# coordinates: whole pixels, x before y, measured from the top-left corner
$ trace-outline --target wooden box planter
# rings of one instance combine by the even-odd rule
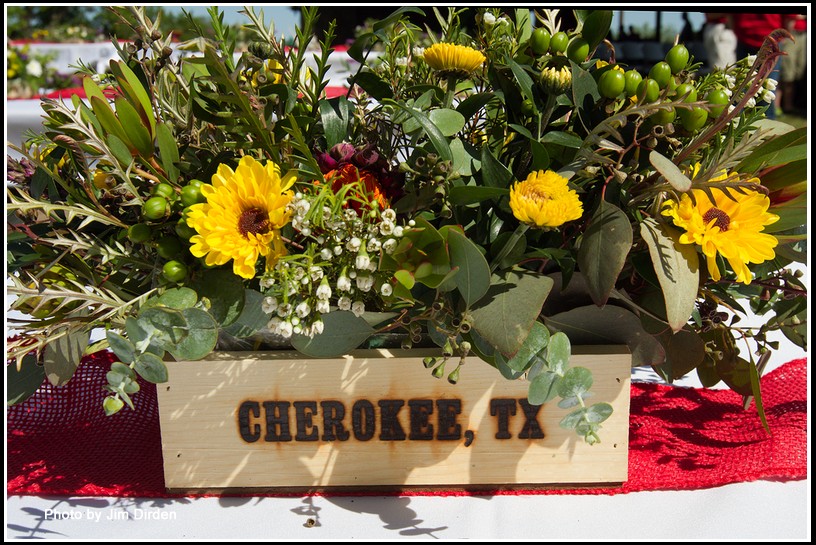
[[[527,381],[507,381],[493,368],[477,358],[469,358],[456,385],[432,377],[421,361],[425,355],[438,355],[438,350],[365,350],[335,359],[310,359],[294,352],[219,352],[202,361],[168,363],[170,382],[158,386],[166,488],[173,490],[190,490],[353,487],[403,487],[500,488],[510,486],[576,486],[626,481],[631,357],[623,347],[575,347],[570,365],[590,368],[594,378],[592,402],[605,401],[612,405],[615,413],[602,425],[601,443],[591,446],[573,432],[558,427],[567,412],[550,403],[540,407],[527,405]]]

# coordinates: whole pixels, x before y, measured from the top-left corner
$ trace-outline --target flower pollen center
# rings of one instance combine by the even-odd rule
[[[552,200],[553,197],[542,189],[535,186],[531,186],[524,189],[524,196],[530,199],[535,201],[539,201]]]
[[[238,222],[238,228],[242,236],[248,238],[248,233],[259,234],[263,234],[269,232],[270,228],[268,213],[260,208],[250,208],[242,213]]]
[[[722,210],[715,207],[712,207],[704,214],[703,219],[706,224],[708,224],[713,220],[715,220],[714,226],[719,227],[722,232],[728,231],[731,219],[727,213]]]

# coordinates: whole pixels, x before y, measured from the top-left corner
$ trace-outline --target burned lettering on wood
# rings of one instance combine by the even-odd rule
[[[473,442],[475,436],[472,430],[464,430],[458,420],[463,411],[462,399],[450,398],[446,399],[407,399],[408,411],[402,411],[407,402],[399,399],[381,399],[375,403],[366,399],[356,399],[349,412],[343,402],[335,400],[262,401],[244,400],[239,406],[237,415],[239,436],[247,443],[257,443],[263,434],[264,442],[317,442],[347,441],[353,436],[356,441],[369,441],[375,437],[381,441],[458,441],[465,437],[467,447]],[[524,420],[517,438],[522,439],[543,439],[545,435],[538,420],[541,406],[531,405],[526,399],[494,398],[489,402],[489,414],[496,419],[495,439],[502,440],[511,439],[511,417],[515,416],[519,405]],[[407,422],[409,432],[407,437],[403,425]],[[290,434],[294,427],[295,435]]]

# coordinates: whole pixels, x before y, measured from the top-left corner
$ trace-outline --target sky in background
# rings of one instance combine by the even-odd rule
[[[293,10],[289,5],[257,5],[256,12],[263,8],[266,22],[274,21],[277,35],[293,36],[295,27],[300,20],[299,11]],[[646,25],[654,28],[656,20],[654,11],[622,11],[614,10],[611,28],[615,34],[618,30],[621,12],[622,13],[625,28],[632,26],[639,29]],[[682,12],[676,11],[663,11],[662,24],[664,28],[673,27],[678,34],[683,25]],[[243,7],[235,5],[231,6],[219,6],[224,13],[224,21],[230,24],[238,24],[246,22],[246,17],[238,13]],[[702,27],[705,18],[701,12],[693,11],[688,14],[695,31],[699,31]],[[207,5],[186,5],[182,7],[194,14],[207,18]],[[164,9],[170,11],[181,11],[181,6],[169,6]],[[699,6],[693,9],[704,9]],[[395,10],[400,6],[394,6]]]

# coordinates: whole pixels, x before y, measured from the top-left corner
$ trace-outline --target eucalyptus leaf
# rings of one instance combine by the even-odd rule
[[[673,188],[679,192],[686,192],[690,190],[692,182],[672,161],[661,154],[658,151],[654,150],[649,153],[649,161],[655,168],[666,180]]]
[[[490,286],[491,280],[490,269],[486,260],[477,246],[462,232],[456,229],[448,229],[447,234],[447,239],[449,246],[451,267],[458,267],[458,271],[453,280],[462,296],[467,307],[470,307],[484,296]]]
[[[613,407],[607,403],[597,403],[588,407],[585,417],[587,421],[593,424],[597,424],[603,422],[609,418],[613,412]]]
[[[571,356],[571,345],[570,338],[562,332],[556,332],[550,338],[546,350],[546,357],[550,370],[560,375],[564,374],[569,364],[569,360]]]
[[[150,353],[143,353],[138,356],[133,369],[144,379],[149,382],[157,384],[166,382],[168,379],[168,371],[166,366],[162,359],[155,355]]]
[[[162,345],[167,349],[183,340],[187,333],[187,324],[181,312],[177,310],[164,307],[151,307],[141,311],[138,318],[141,327],[150,333],[152,340]]]
[[[571,430],[575,430],[579,425],[585,419],[587,410],[586,408],[582,408],[568,414],[559,422],[559,426],[565,429]]]
[[[214,350],[218,339],[218,324],[210,314],[198,308],[188,308],[180,311],[186,323],[187,331],[186,336],[167,350],[178,360],[198,360],[206,356]]]
[[[323,316],[324,332],[310,338],[303,335],[293,335],[292,342],[295,349],[308,356],[317,358],[324,357],[335,357],[343,355],[356,348],[376,331],[362,318],[356,316],[352,313],[347,311],[335,311]]]
[[[540,322],[536,321],[533,325],[532,329],[519,350],[507,363],[510,368],[516,371],[523,371],[533,364],[536,356],[542,352],[547,346],[550,340],[550,334],[548,329]]]
[[[14,363],[7,364],[6,383],[7,406],[11,406],[23,402],[36,392],[42,384],[45,377],[45,371],[43,367],[37,364],[36,358],[32,355],[27,355],[22,358],[21,367],[19,371]]]
[[[593,378],[591,373],[588,369],[581,367],[574,367],[567,370],[558,384],[557,392],[559,396],[566,398],[569,397],[578,397],[589,391],[593,383]]]
[[[519,270],[509,270],[503,276],[493,275],[491,279],[491,286],[486,294],[472,310],[473,326],[482,337],[504,355],[510,358],[516,354],[529,334],[553,285],[552,279],[529,271]]]
[[[105,398],[103,402],[103,408],[106,416],[110,416],[120,411],[124,406],[124,402],[120,399],[116,397],[110,396]]]
[[[443,135],[449,137],[455,135],[464,128],[466,120],[462,114],[455,110],[442,108],[433,110],[429,114],[430,121],[436,125]]]
[[[551,329],[563,331],[569,338],[572,344],[581,345],[626,344],[632,354],[632,366],[650,365],[661,362],[665,359],[665,351],[659,342],[644,330],[638,317],[625,308],[609,305],[600,308],[594,305],[588,305],[543,318],[545,323]]]
[[[193,290],[186,287],[168,289],[157,298],[155,300],[157,304],[174,309],[181,310],[195,306],[198,300],[198,294]]]
[[[508,366],[506,358],[499,352],[495,352],[493,358],[494,356],[494,364],[504,378],[508,380],[516,380],[522,377],[524,373],[514,370]]]
[[[545,371],[535,376],[530,383],[528,390],[528,402],[533,405],[541,405],[550,401],[556,397],[559,383],[561,382],[561,377],[550,371]]]
[[[122,362],[128,364],[132,363],[135,359],[137,350],[131,341],[120,335],[110,330],[106,332],[106,337],[109,347],[120,360]]]
[[[701,337],[696,332],[682,330],[675,333],[665,332],[657,337],[665,349],[665,361],[652,366],[666,381],[671,382],[684,376],[702,363],[705,357],[705,345]]]
[[[622,270],[633,241],[632,227],[625,213],[612,204],[602,200],[592,217],[581,241],[577,256],[578,265],[586,280],[589,291],[596,305],[604,306]]]
[[[210,302],[209,312],[221,326],[227,326],[236,320],[243,310],[245,289],[240,278],[227,269],[214,269],[205,271],[192,286],[202,300],[205,296]]]
[[[233,336],[241,338],[249,337],[260,330],[266,327],[271,317],[262,311],[262,304],[264,297],[260,292],[252,289],[246,289],[245,293],[243,309],[241,313],[233,323],[224,328],[225,332]]]
[[[680,233],[664,224],[659,223],[650,217],[641,222],[641,235],[648,247],[654,268],[665,299],[667,320],[673,331],[677,332],[687,324],[695,305],[699,287],[699,260],[697,252],[693,245],[680,243]]]

